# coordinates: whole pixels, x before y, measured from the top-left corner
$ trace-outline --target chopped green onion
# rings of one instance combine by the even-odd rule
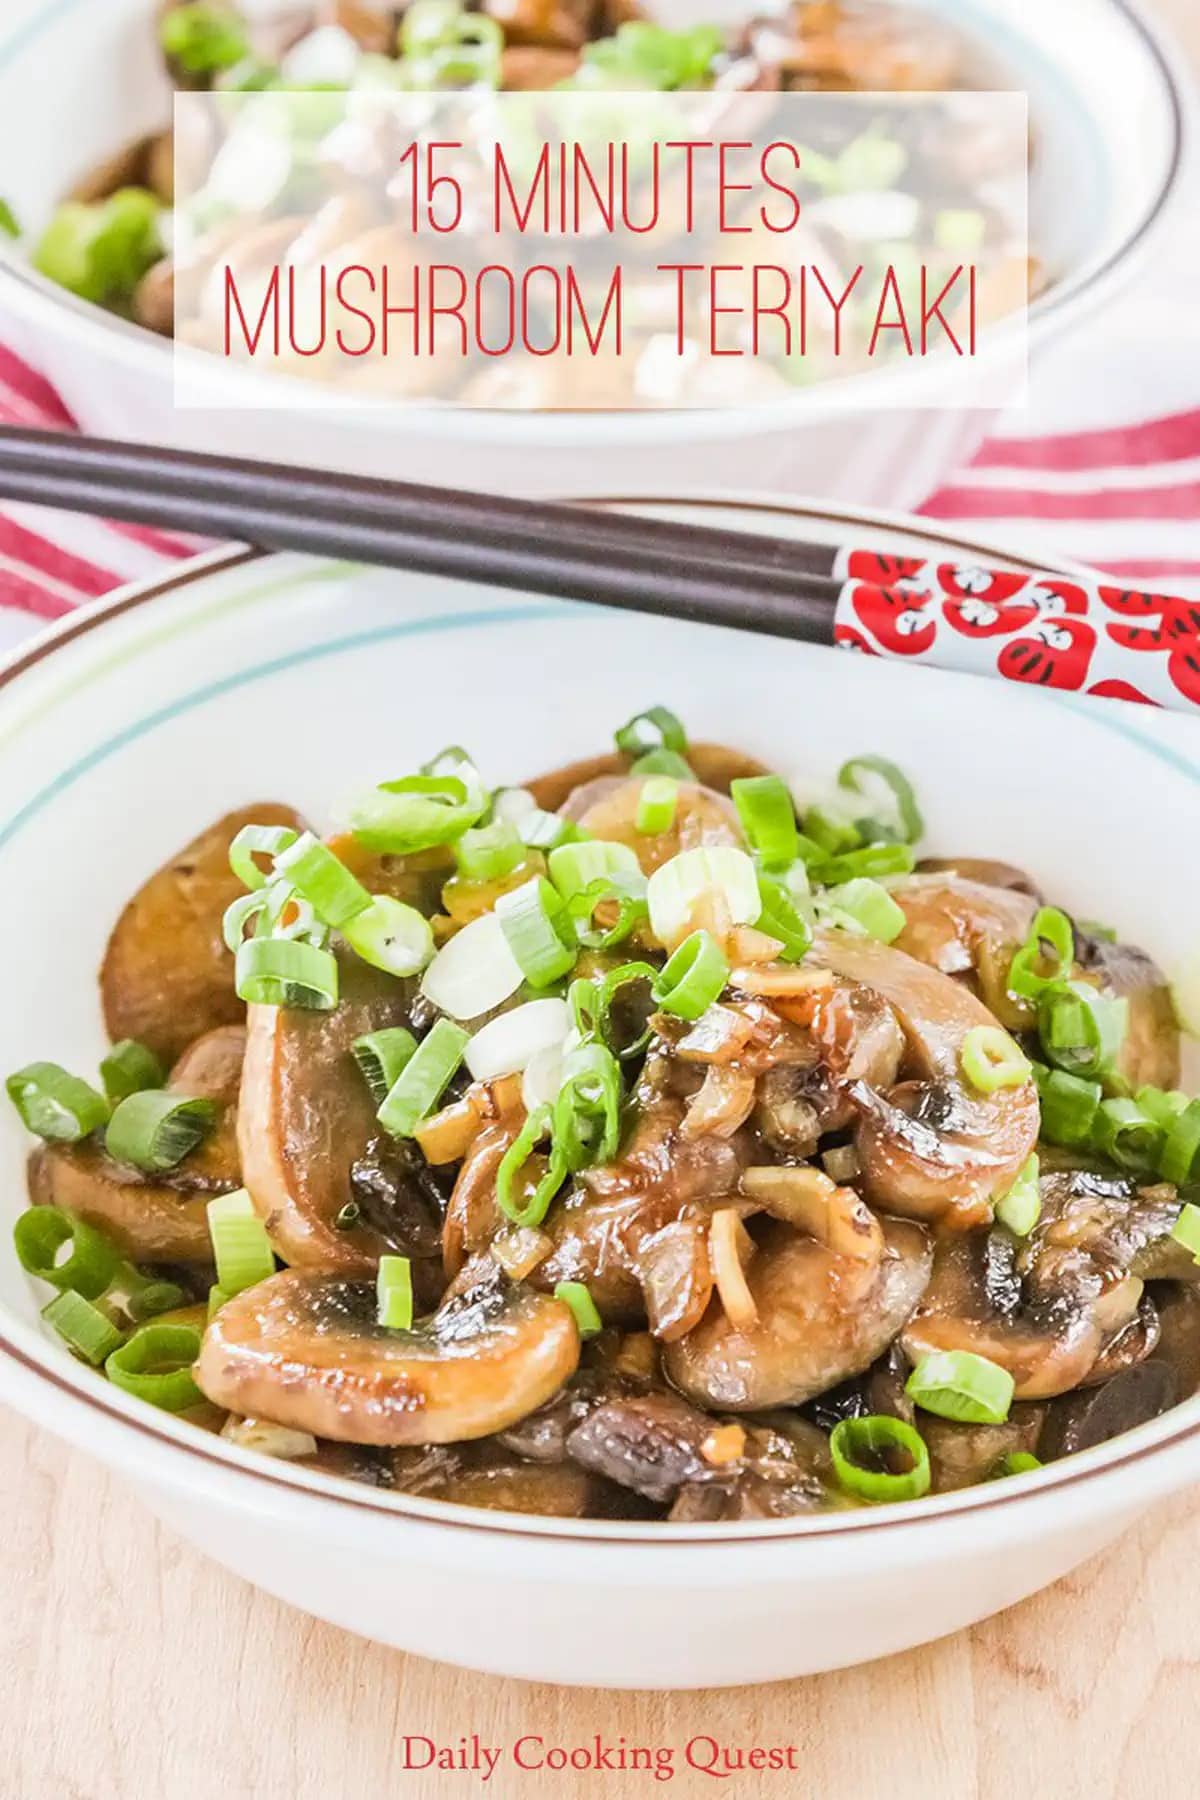
[[[486,882],[503,879],[525,860],[525,847],[514,824],[502,818],[495,818],[488,825],[466,829],[453,848],[459,873],[465,879]]]
[[[536,808],[520,815],[515,822],[518,835],[525,846],[549,851],[559,846],[579,840],[585,835],[574,822],[555,813]]]
[[[367,847],[385,853],[406,854],[454,842],[481,817],[487,806],[486,794],[454,774],[424,774],[384,783],[360,797],[351,809],[350,822],[354,837]]]
[[[575,1025],[581,1036],[593,1035],[618,1058],[627,1059],[641,1053],[651,1036],[649,1024],[634,1042],[619,1045],[615,1039],[612,1016],[615,1001],[622,988],[633,983],[646,982],[652,991],[660,973],[658,968],[643,961],[631,961],[611,970],[601,981],[579,980],[572,982],[568,991],[568,999]]]
[[[125,1310],[136,1323],[142,1323],[162,1313],[172,1311],[184,1304],[188,1297],[182,1287],[171,1281],[139,1278],[138,1282],[130,1286],[124,1301]]]
[[[761,911],[757,872],[750,856],[734,847],[718,846],[685,850],[662,864],[648,879],[647,896],[651,928],[656,938],[665,945],[673,945],[691,929],[693,912],[700,902],[717,900],[723,904],[733,925],[755,925]]]
[[[7,1077],[6,1090],[27,1129],[46,1140],[57,1142],[78,1142],[106,1123],[110,1109],[106,1099],[86,1082],[53,1063],[36,1061]]]
[[[535,987],[545,987],[558,980],[570,970],[577,958],[578,944],[574,929],[561,898],[549,881],[539,875],[498,898],[495,909],[511,952],[526,979]]]
[[[636,18],[621,24],[613,35],[601,37],[583,46],[579,71],[562,85],[576,88],[666,92],[708,85],[715,59],[720,55],[725,40],[719,28],[704,23],[676,30]]]
[[[655,835],[670,831],[675,821],[678,799],[678,781],[666,775],[651,775],[644,783],[640,793],[635,823],[638,832],[645,835]]]
[[[1040,1216],[1041,1206],[1039,1179],[1039,1160],[1036,1154],[1031,1154],[1019,1173],[1013,1185],[995,1207],[995,1217],[1017,1237],[1026,1237],[1032,1231]]]
[[[602,1319],[586,1284],[578,1281],[567,1281],[556,1284],[553,1292],[554,1298],[567,1304],[574,1317],[580,1338],[585,1340],[601,1333],[603,1329]]]
[[[0,197],[0,236],[6,236],[14,240],[20,239],[21,229],[14,210],[8,201]]]
[[[227,948],[235,955],[244,938],[247,926],[254,923],[254,936],[301,940],[322,949],[328,937],[328,928],[317,916],[309,901],[298,895],[288,882],[272,879],[265,888],[246,893],[233,901],[223,914],[222,935]]]
[[[964,1423],[999,1424],[1007,1419],[1015,1389],[1014,1379],[1008,1371],[986,1358],[968,1351],[932,1352],[921,1358],[905,1383],[905,1392],[919,1407],[940,1417]]]
[[[1031,1452],[1018,1451],[1009,1453],[1001,1457],[989,1474],[989,1479],[999,1479],[1039,1470],[1045,1465]]]
[[[675,951],[661,971],[653,989],[654,1002],[664,1010],[686,1020],[697,1020],[720,995],[728,978],[729,964],[708,931],[698,930],[690,935]]]
[[[768,775],[735,779],[730,788],[746,838],[764,869],[786,868],[796,859],[798,852],[798,832],[792,798],[786,783],[777,775]]]
[[[143,188],[125,187],[95,202],[67,201],[57,208],[33,251],[32,263],[47,279],[86,300],[102,305],[117,306],[128,303],[143,275],[164,256],[160,224],[163,208],[157,196]]]
[[[617,750],[635,757],[659,747],[682,755],[688,748],[686,732],[678,717],[664,706],[656,705],[634,716],[614,733]]]
[[[907,1423],[888,1414],[842,1419],[830,1435],[829,1447],[838,1481],[847,1492],[872,1503],[898,1502],[920,1498],[929,1491],[932,1477],[928,1449],[917,1431]],[[903,1458],[909,1467],[896,1473],[883,1465]]]
[[[1089,1142],[1102,1095],[1100,1085],[1070,1075],[1060,1070],[1051,1070],[1037,1076],[1041,1106],[1041,1134],[1048,1142],[1067,1147],[1077,1147]]]
[[[1093,1127],[1093,1141],[1096,1149],[1124,1170],[1145,1173],[1156,1171],[1167,1135],[1163,1128],[1145,1113],[1136,1101],[1126,1098],[1109,1098],[1100,1103]]]
[[[977,1026],[968,1031],[964,1039],[961,1054],[963,1072],[978,1091],[985,1093],[1023,1085],[1032,1075],[1031,1065],[1020,1048],[1007,1032],[993,1026]]]
[[[164,1090],[144,1090],[127,1097],[115,1108],[107,1128],[105,1142],[108,1153],[115,1159],[149,1172],[161,1172],[174,1167],[199,1145],[212,1128],[217,1115],[214,1101],[189,1097]]]
[[[462,1061],[469,1034],[450,1019],[440,1018],[433,1026],[401,1069],[376,1114],[380,1123],[392,1136],[411,1137],[422,1120],[433,1110]]]
[[[1085,982],[1070,980],[1043,991],[1038,1003],[1038,1030],[1047,1060],[1070,1073],[1086,1077],[1103,1075],[1111,1069],[1125,1038],[1128,1016],[1128,999],[1107,997]]]
[[[1184,1203],[1171,1231],[1171,1237],[1189,1251],[1200,1265],[1200,1208],[1192,1203]]]
[[[231,1296],[215,1284],[209,1287],[207,1306],[207,1317],[209,1322]]]
[[[157,1055],[146,1046],[131,1039],[125,1039],[114,1045],[100,1063],[100,1075],[107,1099],[114,1104],[138,1091],[163,1087],[167,1078],[167,1070]]]
[[[97,1229],[51,1205],[32,1207],[19,1216],[12,1232],[19,1262],[28,1273],[64,1291],[74,1291],[91,1301],[98,1298],[109,1286],[122,1260],[116,1248]],[[64,1258],[59,1255],[68,1244],[71,1252]]]
[[[869,783],[864,783],[864,777],[877,777],[889,789],[899,826],[906,841],[916,843],[924,834],[924,823],[912,786],[901,770],[892,761],[876,755],[863,755],[849,759],[838,772],[839,787],[869,798]]]
[[[781,961],[800,962],[812,945],[813,937],[811,922],[797,905],[793,894],[783,880],[765,873],[759,873],[761,909],[756,929],[781,942]]]
[[[817,850],[819,857],[835,856],[860,847],[864,839],[856,825],[844,817],[821,805],[813,805],[808,808],[803,817],[803,835]]]
[[[860,877],[826,891],[822,899],[822,905],[833,925],[853,928],[879,942],[890,943],[904,930],[907,920],[902,909],[885,888],[869,878]]]
[[[228,1298],[267,1279],[275,1273],[275,1261],[264,1223],[256,1211],[249,1193],[244,1189],[212,1198],[205,1207],[217,1274],[217,1283]]]
[[[250,42],[245,27],[234,8],[201,0],[190,0],[187,4],[178,5],[163,14],[159,21],[159,42],[165,54],[189,75],[208,75],[234,67],[250,54]]]
[[[335,929],[342,929],[371,905],[372,896],[335,854],[310,832],[305,832],[275,860],[276,874],[287,881],[311,906],[320,919]]]
[[[434,943],[432,929],[427,919],[414,907],[388,895],[378,895],[371,899],[368,907],[342,927],[343,936],[353,951],[367,963],[399,978],[405,978],[420,973],[434,956]]]
[[[611,1161],[617,1151],[620,1128],[621,1080],[619,1067],[611,1051],[600,1042],[588,1041],[569,1052],[563,1059],[562,1082],[552,1113],[553,1158],[570,1174],[590,1165]]]
[[[411,1263],[408,1257],[390,1254],[380,1256],[377,1278],[377,1318],[379,1325],[387,1329],[410,1330],[413,1322],[414,1310]]]
[[[666,748],[657,748],[641,756],[631,765],[630,776],[658,777],[679,782],[693,783],[695,779],[694,771],[684,758],[674,751]]]
[[[646,882],[635,852],[626,845],[596,840],[567,843],[551,849],[547,862],[550,878],[563,899],[569,901],[600,879],[616,881],[628,885],[631,891],[644,893]]]
[[[1159,1169],[1164,1179],[1177,1185],[1184,1185],[1196,1176],[1197,1158],[1200,1153],[1200,1098],[1190,1102],[1171,1127],[1161,1155]]]
[[[113,1384],[131,1395],[167,1411],[179,1412],[199,1403],[204,1398],[192,1376],[191,1369],[200,1352],[201,1336],[193,1327],[156,1322],[142,1327],[106,1358],[105,1371]]]
[[[1194,1259],[1200,1264],[1200,1208],[1192,1203],[1185,1203],[1181,1208],[1170,1235],[1193,1255]]]
[[[522,1129],[501,1160],[496,1177],[496,1201],[501,1212],[517,1226],[536,1226],[541,1224],[566,1176],[566,1168],[560,1153],[552,1151],[546,1172],[522,1207],[514,1196],[513,1185],[537,1146],[550,1132],[553,1111],[548,1105],[538,1108],[528,1116]]]
[[[490,1081],[523,1071],[534,1057],[545,1051],[559,1051],[567,1036],[572,1015],[565,1000],[555,997],[528,1001],[492,1019],[472,1036],[466,1048],[465,1060],[475,1081]]]
[[[881,877],[910,873],[915,865],[915,855],[910,845],[902,843],[876,843],[830,858],[818,868],[819,879],[826,885],[834,885],[862,877],[877,879]]]
[[[461,1020],[476,1018],[502,1004],[522,985],[523,971],[510,950],[503,926],[493,910],[471,921],[442,947],[424,972],[420,992],[441,1011]]]
[[[237,947],[235,984],[238,997],[248,1004],[262,1004],[313,1010],[332,1010],[337,1006],[339,990],[337,961],[329,951],[305,942],[271,937],[246,939]]]
[[[402,1027],[390,1027],[366,1034],[355,1040],[351,1047],[354,1058],[367,1083],[376,1106],[381,1105],[417,1048],[416,1040],[411,1032]]]
[[[598,950],[614,948],[624,942],[639,923],[648,918],[648,904],[642,896],[619,886],[616,878],[595,880],[568,902],[568,911],[573,921],[580,944],[586,948]],[[610,927],[592,928],[591,921],[598,907],[605,903],[616,904],[618,917]]]
[[[1068,917],[1056,907],[1041,907],[1036,914],[1028,938],[1012,959],[1007,982],[1008,990],[1019,998],[1037,1000],[1045,992],[1069,977],[1075,954],[1074,933]],[[1044,972],[1047,945],[1054,954],[1049,972]]]
[[[69,1348],[96,1368],[121,1345],[123,1335],[109,1316],[78,1292],[69,1288],[55,1296],[42,1311],[42,1318],[53,1327]]]
[[[1187,1109],[1188,1098],[1184,1093],[1177,1091],[1167,1091],[1149,1086],[1144,1086],[1137,1091],[1135,1100],[1145,1115],[1162,1128],[1164,1133],[1169,1133],[1179,1116]]]
[[[252,824],[241,829],[232,840],[229,850],[229,863],[233,872],[248,890],[255,891],[265,888],[270,877],[255,860],[259,856],[268,856],[273,859],[295,843],[299,835],[293,828],[282,826],[265,826]]]

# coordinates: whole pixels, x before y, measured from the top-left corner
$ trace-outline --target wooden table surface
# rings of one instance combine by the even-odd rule
[[[376,1647],[292,1611],[209,1563],[158,1525],[98,1467],[0,1408],[0,1788],[6,1800],[332,1800],[487,1793],[496,1799],[603,1792],[615,1800],[652,1793],[804,1796],[811,1800],[1007,1800],[1037,1792],[1055,1800],[1189,1800],[1197,1791],[1194,1711],[1200,1692],[1200,1499],[1163,1507],[1117,1548],[1036,1598],[954,1639],[864,1668],[760,1689],[671,1695],[583,1693],[480,1677]],[[488,1743],[509,1744],[529,1730],[551,1742],[674,1745],[677,1773],[666,1783],[645,1774],[495,1776],[485,1787],[472,1775],[402,1773],[399,1741],[409,1733],[452,1742],[475,1731]],[[800,1773],[715,1780],[682,1767],[682,1746],[699,1732],[733,1743],[794,1744]],[[1200,61],[1197,0],[1153,0],[1194,48]]]

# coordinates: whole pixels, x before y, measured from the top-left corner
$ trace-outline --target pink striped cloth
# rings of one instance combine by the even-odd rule
[[[1200,280],[1199,240],[1158,255],[1152,276],[1044,352],[1031,377],[1031,407],[1006,419],[968,464],[926,501],[925,515],[965,529],[978,527],[1037,558],[1070,557],[1130,581],[1190,597],[1200,595],[1200,362],[1195,355],[1192,297]],[[151,575],[197,548],[197,541],[22,505],[0,505],[0,652],[46,621],[127,581]],[[74,422],[51,385],[17,356],[0,345],[0,423],[71,429]]]

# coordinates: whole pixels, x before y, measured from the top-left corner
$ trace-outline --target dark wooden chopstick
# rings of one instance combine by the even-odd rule
[[[806,572],[803,548],[777,539],[701,529],[615,512],[397,483],[50,433],[0,431],[0,496],[278,549],[403,568],[821,643],[831,643],[837,583],[826,573]]]

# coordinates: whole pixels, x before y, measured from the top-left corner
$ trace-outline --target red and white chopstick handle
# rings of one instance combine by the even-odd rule
[[[1059,690],[1127,700],[1189,712],[1200,708],[1200,602],[1101,583],[850,550],[840,552],[834,574],[843,583],[835,614],[835,641],[845,648]]]

